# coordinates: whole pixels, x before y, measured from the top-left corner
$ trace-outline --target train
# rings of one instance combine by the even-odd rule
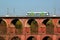
[[[46,16],[50,16],[49,12],[27,12],[26,16],[35,17],[39,17],[44,16],[42,17]]]

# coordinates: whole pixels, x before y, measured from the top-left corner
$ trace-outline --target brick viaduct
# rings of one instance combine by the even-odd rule
[[[0,30],[0,40],[44,40],[45,39],[45,40],[49,40],[48,38],[50,38],[50,40],[60,40],[60,17],[0,17],[0,24],[2,23],[3,24],[3,22],[1,22],[1,21],[4,21],[6,23],[6,26],[2,26],[1,24],[0,27],[1,30]],[[31,31],[30,31],[30,25],[27,23],[30,19],[34,19],[37,23],[38,24],[38,33],[37,34],[31,34]],[[16,31],[16,29],[15,26],[12,24],[12,21],[17,20],[21,21],[22,25],[23,28],[22,28],[22,33],[21,34],[16,34],[15,30]],[[45,22],[44,20],[46,20],[49,19],[50,20],[51,19],[54,26],[54,27],[51,27],[51,29],[48,29],[48,31],[54,32],[52,34],[47,33],[47,28],[46,28],[46,25],[42,23],[43,21]],[[5,32],[1,32],[2,31],[6,30],[6,34],[4,34]],[[53,29],[53,31],[51,31]],[[50,26],[49,27],[50,27]]]

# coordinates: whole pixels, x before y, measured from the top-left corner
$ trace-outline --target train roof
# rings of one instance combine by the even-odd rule
[[[47,12],[26,12],[29,13],[49,13]]]

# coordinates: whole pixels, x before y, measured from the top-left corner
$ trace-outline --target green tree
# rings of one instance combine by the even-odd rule
[[[7,32],[7,27],[6,22],[2,20],[0,24],[0,34],[6,34]]]
[[[6,22],[5,21],[1,21],[1,24],[5,26],[6,26]]]
[[[51,18],[46,24],[47,25],[53,25]]]
[[[18,31],[18,34],[22,33],[22,23],[19,21],[17,21],[15,25],[15,27]]]
[[[46,23],[46,30],[47,34],[54,34],[54,26],[51,19]]]
[[[33,34],[37,34],[38,32],[38,25],[36,21],[32,21],[30,28],[31,30],[32,35]]]
[[[21,29],[22,27],[22,23],[19,21],[17,21],[15,25],[16,29]]]

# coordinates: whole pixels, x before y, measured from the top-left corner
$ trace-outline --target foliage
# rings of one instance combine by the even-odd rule
[[[22,23],[19,21],[17,21],[15,25],[16,29],[21,29],[22,27]]]
[[[51,19],[46,23],[47,28],[49,26],[50,26],[54,27]]]
[[[1,24],[5,26],[6,26],[6,22],[5,21],[1,21]]]
[[[54,26],[51,19],[46,23],[46,29],[47,27],[46,32],[49,34],[53,34],[54,32]]]
[[[0,34],[6,34],[7,32],[6,22],[2,20],[0,24]]]
[[[22,23],[19,21],[17,21],[15,25],[15,27],[17,30],[17,32],[15,33],[20,34],[22,33]]]
[[[37,33],[38,31],[38,25],[36,21],[32,21],[30,29],[31,29],[31,33]]]

